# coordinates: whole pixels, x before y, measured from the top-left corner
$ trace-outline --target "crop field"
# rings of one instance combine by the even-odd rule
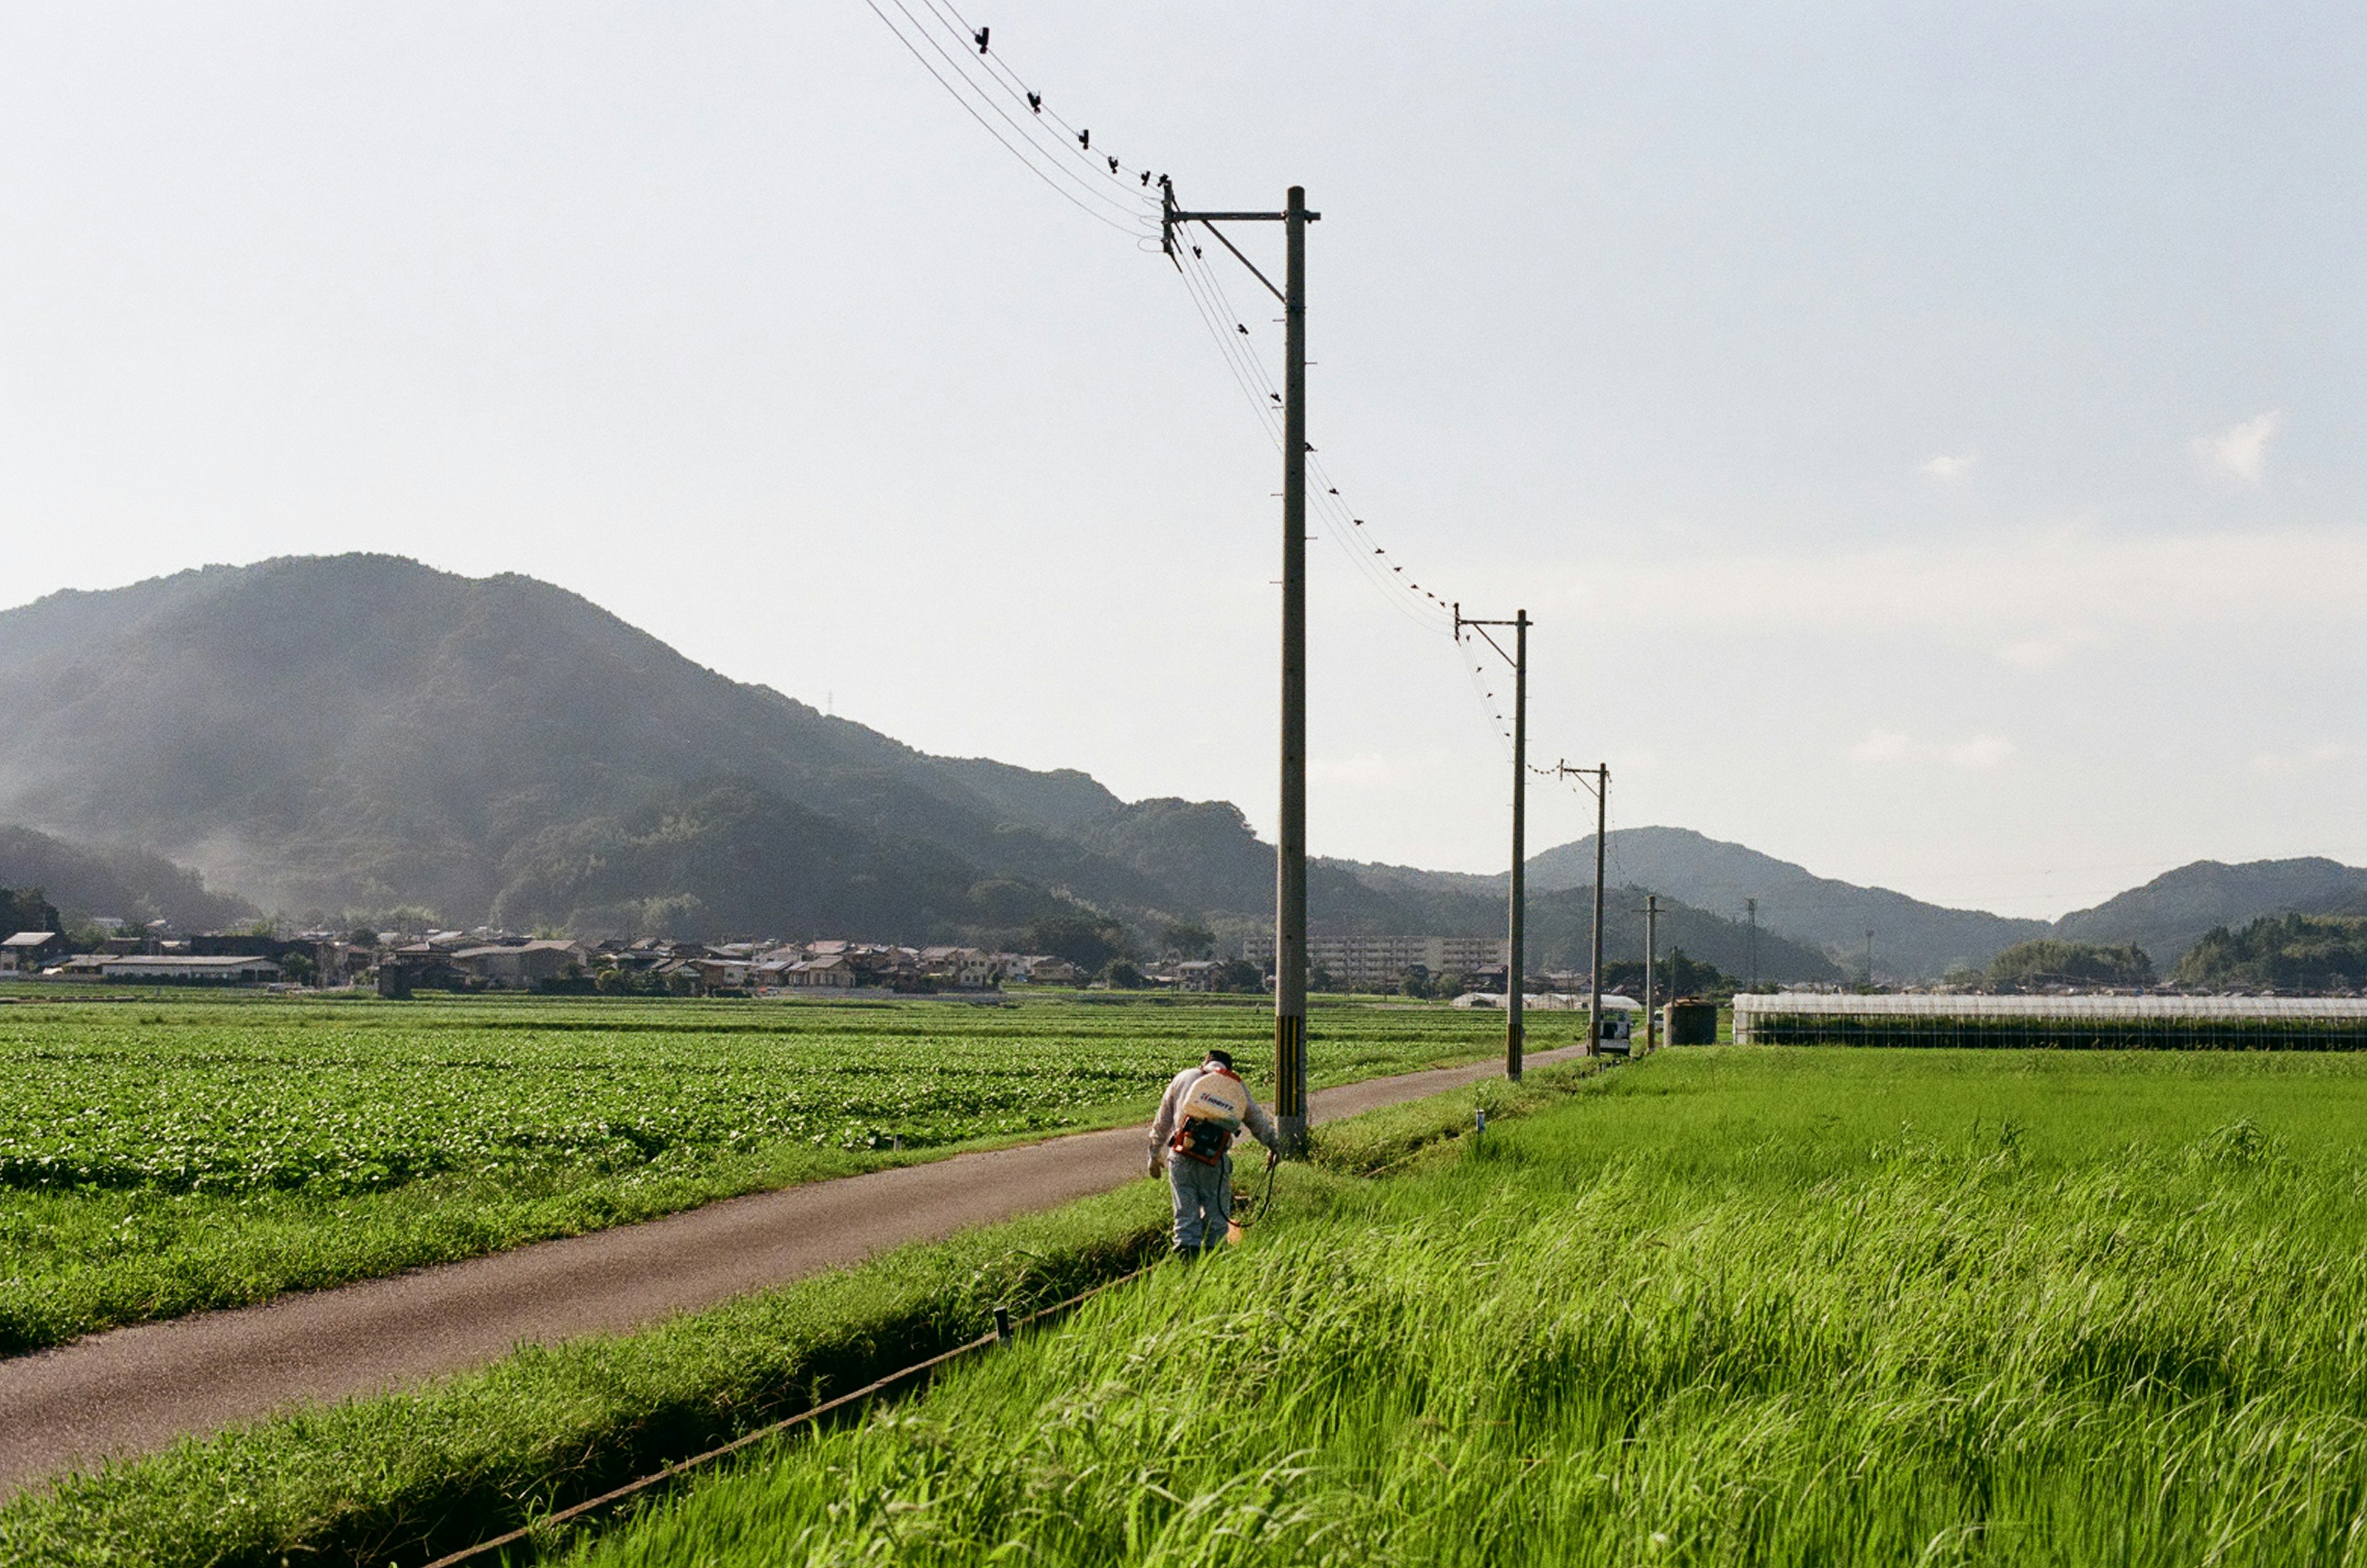
[[[22,1351],[108,1325],[267,1297],[662,1213],[714,1198],[852,1172],[968,1143],[1114,1122],[1146,1113],[1168,1075],[1215,1043],[1236,1048],[1250,1070],[1270,1051],[1271,1016],[1251,1006],[1035,1001],[997,1009],[940,1003],[300,1002],[229,999],[0,1006],[0,1353]],[[1319,1014],[1310,1071],[1318,1087],[1488,1052],[1502,1024],[1441,1008],[1334,1007]]]
[[[1664,1052],[1538,1115],[1433,1151],[1379,1181],[1300,1176],[1297,1196],[1229,1257],[1168,1267],[855,1424],[765,1450],[579,1546],[583,1568],[765,1562],[1294,1564],[1778,1562],[2351,1562],[2367,1555],[2367,1069],[2356,1057],[1800,1049]]]

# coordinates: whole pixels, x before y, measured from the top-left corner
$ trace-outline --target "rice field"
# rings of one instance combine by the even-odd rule
[[[861,1170],[965,1145],[1145,1117],[1168,1076],[1213,1043],[1234,1047],[1251,1070],[1271,1051],[1271,1017],[1253,1006],[1042,1001],[993,1009],[936,1003],[607,1002],[473,1000],[450,1004],[224,1000],[0,1006],[0,1354],[24,1351],[99,1327],[256,1300],[663,1213],[715,1198]],[[1501,1025],[1442,1008],[1335,1007],[1319,1015],[1312,1069],[1318,1086],[1488,1053]]]
[[[1592,1093],[1362,1183],[1294,1171],[1297,1192],[1233,1255],[1156,1273],[856,1424],[760,1454],[578,1547],[580,1564],[974,1563],[2348,1562],[2367,1552],[2367,1066],[2349,1055],[1860,1051],[1805,1048],[1675,1051],[1614,1072]]]

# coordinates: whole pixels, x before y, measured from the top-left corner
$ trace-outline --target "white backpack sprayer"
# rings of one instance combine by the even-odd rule
[[[1236,1073],[1220,1066],[1207,1068],[1192,1086],[1179,1108],[1178,1124],[1170,1145],[1172,1155],[1214,1167],[1224,1159],[1241,1131],[1251,1098],[1245,1085]],[[1234,1197],[1235,1215],[1228,1216],[1228,1242],[1238,1242],[1245,1226],[1255,1222],[1271,1201],[1276,1157],[1268,1151],[1265,1194],[1252,1205],[1246,1192]],[[1239,1211],[1246,1205],[1251,1209],[1249,1217],[1239,1217]]]

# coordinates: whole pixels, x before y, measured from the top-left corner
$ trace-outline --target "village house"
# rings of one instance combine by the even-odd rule
[[[783,984],[795,988],[827,989],[849,989],[858,984],[855,964],[844,952],[803,959],[788,966],[783,976]]]
[[[62,933],[43,931],[17,932],[0,942],[0,972],[26,974],[35,973],[64,957],[66,945]]]
[[[483,945],[462,948],[449,954],[452,963],[470,976],[497,988],[529,988],[539,982],[562,976],[571,964],[580,965],[585,957],[583,948],[571,941],[543,940],[516,944]]]

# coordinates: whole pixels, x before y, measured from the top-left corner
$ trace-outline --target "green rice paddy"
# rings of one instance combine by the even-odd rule
[[[1778,1562],[2346,1562],[2367,1556],[2367,1071],[2356,1056],[1810,1050],[1673,1051],[1617,1072],[1562,1107],[1432,1152],[1376,1181],[1293,1171],[1285,1206],[1229,1257],[1169,1267],[856,1424],[760,1453],[580,1547],[583,1564],[1296,1564]]]

